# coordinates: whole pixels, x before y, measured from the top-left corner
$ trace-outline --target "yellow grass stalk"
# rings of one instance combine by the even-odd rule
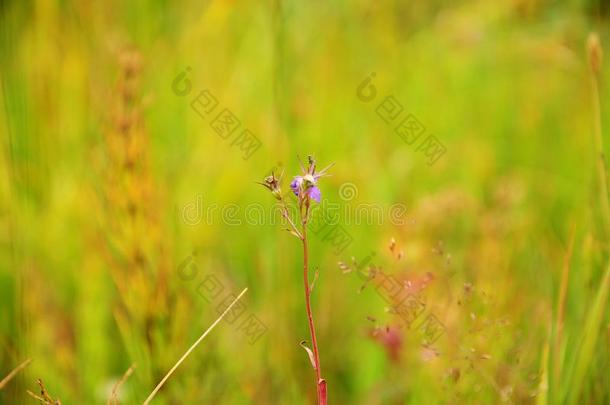
[[[144,402],[143,405],[149,404],[152,399],[177,368],[196,347],[209,333],[224,317],[230,310],[248,290],[248,288],[244,288],[244,289],[238,296],[226,309],[214,323],[210,325],[210,326],[184,354],[176,363],[164,377],[155,388]]]
[[[107,405],[117,405],[119,404],[117,396],[119,388],[120,388],[133,372],[137,364],[133,364],[124,374],[120,380],[114,385],[112,391],[111,390],[111,395],[107,402]]]
[[[12,379],[18,373],[28,365],[33,360],[31,359],[27,359],[9,373],[5,378],[0,381],[0,390],[2,390]]]

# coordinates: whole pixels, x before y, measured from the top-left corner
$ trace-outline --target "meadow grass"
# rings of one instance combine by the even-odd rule
[[[240,328],[241,320],[220,322],[155,396],[153,403],[312,403],[317,400],[309,358],[298,345],[310,335],[304,317],[302,248],[275,223],[250,224],[245,217],[185,223],[183,209],[201,195],[203,205],[270,205],[268,196],[256,183],[277,167],[297,174],[296,155],[311,153],[320,161],[337,163],[321,186],[323,197],[342,206],[405,204],[406,212],[399,223],[362,224],[340,221],[354,241],[340,253],[320,234],[309,232],[309,268],[319,273],[311,303],[330,404],[508,403],[609,404],[610,320],[608,312],[610,213],[607,188],[608,66],[601,54],[610,49],[609,8],[599,0],[556,2],[530,0],[393,2],[335,1],[327,3],[286,2],[92,2],[68,0],[0,3],[0,350],[0,404],[36,402],[28,393],[64,403],[141,403],[208,326],[222,313],[225,297],[248,288],[244,316],[254,314],[267,330],[254,344]],[[443,335],[427,346],[415,325],[410,329],[381,292],[379,278],[389,274],[425,301],[425,315],[432,314],[443,324]],[[432,166],[416,145],[409,145],[378,114],[377,105],[390,94],[443,144],[447,152]],[[213,118],[199,115],[190,104],[205,89],[219,101],[216,113],[227,107],[263,146],[247,160],[233,138],[222,139],[210,125]],[[222,281],[223,291],[216,299],[201,294],[201,282],[211,275]],[[366,103],[357,96],[358,86],[373,73],[377,99]],[[189,94],[177,95],[171,84],[188,67]],[[191,255],[193,279],[180,278],[179,267]],[[345,200],[339,191],[346,182],[357,186],[357,195]],[[364,277],[354,270],[370,255]]]

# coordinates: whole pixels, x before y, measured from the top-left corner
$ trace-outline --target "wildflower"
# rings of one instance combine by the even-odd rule
[[[305,176],[296,176],[292,182],[291,182],[290,186],[295,195],[299,196],[302,192],[304,196],[306,196],[314,200],[319,203],[321,198],[321,192],[316,185],[317,181],[317,178],[311,175],[307,175]]]
[[[301,162],[302,174],[293,178],[290,188],[297,197],[299,205],[299,221],[293,221],[280,189],[280,178],[276,178],[274,173],[264,179],[264,183],[259,183],[268,189],[280,202],[282,215],[291,227],[286,229],[303,243],[303,273],[306,310],[312,345],[312,349],[306,346],[306,342],[302,340],[301,345],[307,352],[316,374],[318,401],[318,405],[327,405],[327,385],[322,376],[318,349],[311,305],[311,295],[318,273],[316,272],[313,282],[309,285],[309,269],[307,229],[307,223],[311,213],[310,206],[310,199],[320,203],[321,193],[317,185],[318,179],[326,174],[331,165],[317,173],[314,159],[309,155],[307,170]],[[297,227],[296,223],[300,223],[301,229]]]
[[[321,192],[317,185],[318,178],[325,176],[329,168],[332,167],[332,164],[327,167],[320,172],[316,172],[316,166],[315,161],[310,155],[308,159],[309,165],[306,170],[301,163],[302,175],[296,176],[294,178],[290,185],[290,187],[294,194],[301,200],[309,198],[319,203],[321,198]]]

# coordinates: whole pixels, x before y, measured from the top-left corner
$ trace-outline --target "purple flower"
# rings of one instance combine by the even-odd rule
[[[318,187],[314,186],[309,191],[309,196],[314,200],[319,203],[321,198],[321,192]]]
[[[321,198],[321,193],[320,189],[316,186],[317,180],[321,175],[315,175],[307,174],[303,176],[295,176],[290,186],[294,194],[298,197],[302,191],[304,196],[308,196],[315,201],[319,203]]]
[[[294,177],[289,186],[301,204],[310,200],[320,203],[321,197],[321,191],[317,185],[318,179],[328,175],[327,172],[333,164],[320,171],[316,171],[316,162],[310,155],[308,158],[308,166],[304,167],[301,161],[301,166],[302,174]],[[276,198],[281,201],[282,197],[280,186],[282,175],[278,178],[273,172],[270,176],[266,177],[262,183],[258,183],[269,189]]]
[[[296,196],[298,196],[300,191],[303,180],[303,177],[301,176],[295,176],[293,180],[290,184],[290,187]]]

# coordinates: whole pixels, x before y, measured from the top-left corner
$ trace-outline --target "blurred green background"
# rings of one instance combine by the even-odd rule
[[[0,390],[1,404],[36,403],[25,390],[38,391],[36,379],[65,404],[106,403],[116,382],[134,362],[136,371],[119,388],[120,404],[140,404],[170,367],[216,318],[224,296],[249,288],[243,303],[267,328],[254,344],[236,323],[222,322],[173,375],[153,403],[304,404],[315,401],[314,373],[299,342],[309,339],[303,297],[301,248],[299,242],[271,220],[234,224],[217,215],[205,218],[206,207],[258,204],[269,211],[275,200],[256,183],[276,167],[285,169],[285,185],[298,170],[297,156],[315,155],[321,167],[335,161],[331,176],[320,181],[323,199],[348,208],[362,204],[406,207],[404,221],[362,224],[341,220],[353,242],[338,255],[324,238],[311,236],[311,267],[320,271],[312,297],[322,365],[331,404],[510,403],[610,403],[610,318],[608,314],[608,229],[604,225],[594,128],[610,128],[608,64],[594,78],[586,46],[588,34],[598,32],[602,48],[610,49],[609,6],[603,0],[391,1],[207,1],[0,1],[0,134],[0,379],[29,357],[33,361]],[[374,288],[337,264],[361,260],[374,251],[374,264],[403,282],[420,285],[427,309],[443,324],[444,332],[433,344],[426,344],[414,328],[408,329]],[[376,106],[390,94],[446,147],[446,153],[432,166],[417,145],[408,145],[377,115]],[[215,112],[227,107],[241,122],[240,130],[225,140],[190,105],[205,88],[219,101]],[[218,299],[206,300],[196,290],[208,274],[221,279],[224,289]],[[246,127],[262,145],[247,160],[234,139]],[[357,87],[373,72],[377,98],[367,103],[357,97]],[[178,96],[172,83],[185,71],[191,92]],[[338,190],[348,182],[358,191],[347,200]],[[191,281],[179,276],[181,263],[197,273]],[[185,211],[201,198],[200,208],[185,221]]]

